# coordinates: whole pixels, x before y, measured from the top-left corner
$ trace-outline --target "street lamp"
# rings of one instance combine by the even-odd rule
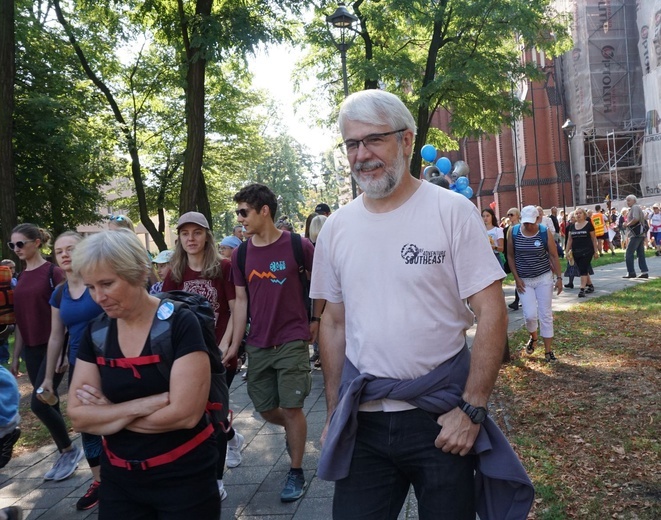
[[[345,99],[349,95],[346,62],[346,53],[353,43],[357,34],[355,26],[359,23],[359,19],[348,11],[343,2],[341,2],[333,14],[326,16],[327,30],[330,37],[334,45],[341,55],[344,95]],[[355,199],[357,195],[356,183],[352,175],[351,177],[352,197]]]
[[[569,147],[569,155],[570,175],[572,190],[572,198],[574,209],[576,208],[575,186],[573,174],[572,150],[571,146],[572,140],[575,135],[576,131],[576,124],[571,121],[571,119],[567,119],[563,125],[562,128],[565,134],[568,139]]]

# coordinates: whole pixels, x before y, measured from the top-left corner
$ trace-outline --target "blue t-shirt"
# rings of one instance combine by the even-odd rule
[[[75,363],[81,337],[90,321],[103,312],[101,307],[93,300],[89,293],[89,289],[86,288],[82,296],[77,299],[73,299],[69,291],[68,285],[66,282],[62,287],[58,287],[53,293],[49,302],[52,307],[59,308],[60,313],[60,317],[67,329],[69,334],[69,363],[73,366]],[[57,303],[57,296],[62,290],[63,292],[59,307]]]

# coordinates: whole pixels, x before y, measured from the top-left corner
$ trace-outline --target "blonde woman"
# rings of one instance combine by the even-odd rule
[[[595,229],[584,208],[576,208],[574,214],[576,221],[568,230],[567,250],[572,252],[574,262],[578,269],[581,281],[580,290],[578,296],[580,298],[585,297],[586,293],[590,293],[594,292],[594,287],[589,272],[592,258],[598,258],[599,256]]]

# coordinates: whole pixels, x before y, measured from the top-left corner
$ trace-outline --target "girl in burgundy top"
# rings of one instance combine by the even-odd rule
[[[25,265],[25,270],[19,275],[17,284],[14,290],[14,305],[17,324],[11,371],[16,377],[19,372],[19,359],[21,355],[25,361],[29,379],[33,387],[31,409],[48,429],[60,452],[60,456],[44,477],[45,480],[64,480],[74,472],[83,454],[82,450],[72,443],[58,404],[50,405],[40,400],[36,391],[41,385],[45,375],[47,346],[51,329],[51,309],[49,301],[55,287],[66,278],[62,270],[44,259],[39,251],[51,238],[49,233],[33,224],[26,223],[19,225],[13,229],[9,246]],[[55,374],[53,382],[55,394],[64,374]]]
[[[232,327],[230,317],[234,305],[235,295],[234,285],[229,281],[230,261],[221,258],[216,246],[206,218],[199,212],[188,212],[180,217],[177,228],[179,237],[170,264],[170,271],[164,280],[162,291],[180,290],[201,295],[207,298],[214,310],[216,321],[215,327],[216,341],[223,354],[227,351],[232,335]],[[219,435],[217,440],[219,453],[217,469],[217,478],[221,500],[227,496],[222,481],[225,463],[230,467],[237,467],[241,462],[241,450],[244,440],[243,436],[235,431],[228,422],[226,435]],[[236,359],[233,365],[226,367],[227,386],[229,387],[237,369]]]

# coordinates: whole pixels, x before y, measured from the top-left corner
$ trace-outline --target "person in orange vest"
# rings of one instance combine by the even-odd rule
[[[595,230],[595,235],[597,239],[598,248],[598,252],[600,256],[603,254],[604,243],[607,243],[608,239],[607,230],[604,216],[601,212],[601,208],[600,205],[595,205],[595,212],[589,211],[589,216],[593,226]]]

